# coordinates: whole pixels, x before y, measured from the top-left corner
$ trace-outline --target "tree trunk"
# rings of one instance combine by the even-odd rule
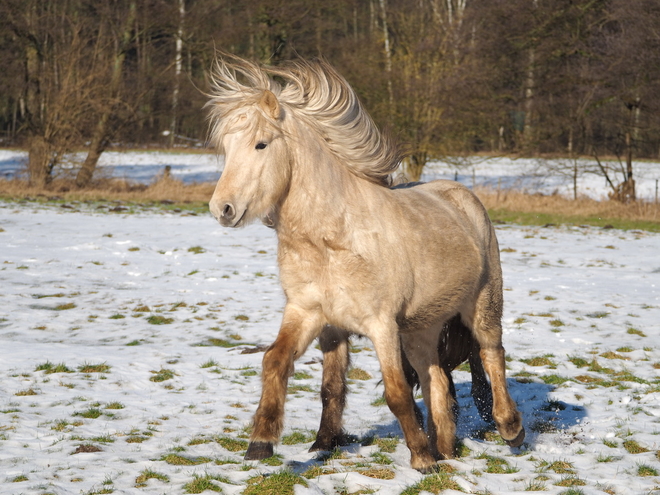
[[[28,176],[30,186],[37,187],[44,187],[50,180],[50,174],[52,170],[51,158],[52,154],[50,147],[43,137],[39,135],[34,135],[30,141],[28,155]]]
[[[415,182],[420,180],[425,165],[427,161],[427,152],[419,151],[412,154],[404,160],[404,166],[407,178],[412,182]]]
[[[387,5],[386,0],[379,0],[379,4],[381,12],[383,32],[386,75],[387,79],[388,99],[389,122],[390,126],[393,122],[394,114],[394,101],[392,77],[392,56],[390,47],[389,30],[387,20]]]
[[[170,147],[174,146],[177,127],[177,116],[180,88],[180,76],[182,69],[183,36],[183,32],[185,17],[185,0],[179,0],[179,24],[177,33],[175,59],[175,65],[174,86],[172,96],[172,117],[170,127],[169,143]]]
[[[107,147],[110,141],[111,131],[108,126],[112,112],[114,113],[121,83],[125,54],[132,37],[131,34],[136,15],[136,4],[133,0],[129,6],[129,10],[119,46],[115,54],[109,90],[111,102],[102,113],[97,123],[92,139],[89,151],[83,164],[76,177],[76,187],[86,187],[91,180],[99,159],[102,153]]]

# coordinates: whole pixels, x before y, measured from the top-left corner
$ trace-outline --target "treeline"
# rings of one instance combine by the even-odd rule
[[[426,161],[434,157],[487,152],[605,156],[657,158],[660,154],[660,2],[654,0],[104,0],[3,0],[0,4],[0,47],[3,57],[0,78],[0,137],[4,145],[25,145],[30,151],[29,173],[32,183],[46,184],[62,156],[70,150],[84,148],[89,152],[76,180],[80,187],[90,182],[98,157],[109,145],[173,145],[204,141],[206,134],[205,105],[208,74],[218,49],[274,65],[295,57],[324,56],[346,76],[378,123],[391,130],[410,152],[406,163],[410,177],[417,177]]]

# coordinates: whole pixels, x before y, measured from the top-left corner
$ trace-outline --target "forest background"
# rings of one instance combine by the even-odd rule
[[[429,159],[492,154],[569,157],[568,173],[579,174],[577,156],[595,157],[603,174],[600,157],[618,157],[623,167],[623,182],[611,185],[617,199],[634,199],[633,159],[660,157],[660,2],[653,0],[139,0],[1,0],[0,5],[0,48],[3,54],[0,73],[0,146],[22,146],[29,150],[28,174],[31,185],[46,186],[59,162],[72,150],[85,150],[86,158],[77,170],[76,186],[89,186],[100,154],[110,147],[168,147],[205,142],[207,130],[204,107],[210,72],[218,49],[274,65],[295,57],[325,57],[349,80],[378,124],[391,132],[409,153],[404,165],[409,178],[416,179]]]

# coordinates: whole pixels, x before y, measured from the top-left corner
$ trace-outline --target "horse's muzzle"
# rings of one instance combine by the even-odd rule
[[[243,217],[245,212],[243,211],[239,217],[237,214],[237,209],[232,203],[228,202],[219,204],[211,201],[210,208],[211,212],[221,225],[228,227],[236,227]]]

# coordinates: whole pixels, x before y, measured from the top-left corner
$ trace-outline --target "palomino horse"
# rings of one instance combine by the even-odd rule
[[[263,355],[262,389],[246,459],[269,458],[282,431],[287,382],[294,364],[315,338],[326,339],[331,333],[348,331],[370,338],[379,359],[387,404],[399,421],[411,455],[411,467],[426,473],[436,468],[436,459],[453,457],[455,434],[451,388],[437,349],[444,325],[457,315],[479,347],[479,355],[490,380],[493,401],[492,414],[501,437],[515,447],[525,438],[521,416],[507,390],[501,333],[502,282],[498,243],[485,209],[471,191],[451,181],[436,181],[410,188],[390,189],[390,177],[400,158],[363,109],[350,85],[326,62],[296,62],[280,68],[267,68],[239,59],[218,62],[214,77],[214,91],[210,101],[213,144],[225,157],[225,167],[209,205],[212,213],[224,227],[239,227],[257,219],[277,229],[280,278],[286,300],[281,326],[276,340]],[[428,435],[419,427],[413,397],[403,369],[401,348],[418,374],[428,412]]]

